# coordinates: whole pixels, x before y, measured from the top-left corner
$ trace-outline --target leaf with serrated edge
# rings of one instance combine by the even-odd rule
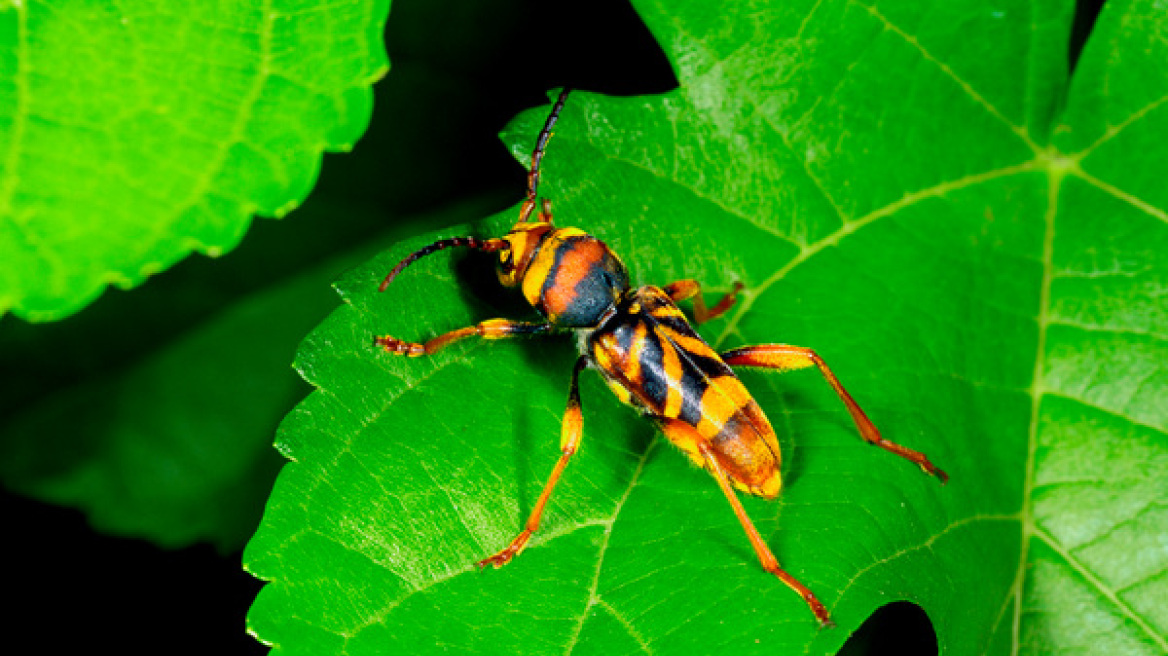
[[[889,438],[926,452],[953,477],[944,489],[905,462],[861,444],[837,400],[814,373],[742,375],[780,433],[786,489],[776,502],[744,498],[745,507],[786,568],[819,594],[842,628],[820,631],[798,597],[761,571],[718,489],[589,375],[583,380],[584,438],[528,551],[502,570],[476,573],[471,563],[502,547],[518,530],[554,460],[572,350],[571,340],[457,344],[429,359],[408,360],[376,352],[372,334],[422,338],[503,312],[486,290],[487,259],[433,257],[416,264],[379,296],[376,282],[407,252],[442,235],[504,232],[514,214],[404,243],[347,276],[337,285],[347,304],[311,335],[299,355],[299,370],[319,389],[286,419],[278,441],[290,458],[244,560],[268,584],[248,616],[251,630],[282,653],[476,652],[481,653],[832,653],[875,608],[900,599],[919,604],[933,621],[943,653],[1162,653],[1168,623],[1162,482],[1168,473],[1164,407],[1166,240],[1164,189],[1150,164],[1161,151],[1164,42],[1131,34],[1163,34],[1163,15],[1109,2],[1061,113],[1069,7],[1018,1],[990,8],[978,3],[802,3],[755,7],[637,3],[677,69],[682,88],[660,97],[617,99],[574,94],[553,138],[542,180],[560,225],[578,225],[602,237],[627,261],[638,285],[697,277],[712,298],[738,280],[746,284],[742,303],[702,331],[717,348],[778,341],[815,347]],[[525,159],[546,107],[517,119],[505,139]]]
[[[348,149],[367,126],[371,110],[370,85],[388,69],[382,36],[389,0],[365,0],[343,4],[296,0],[213,3],[169,3],[147,0],[102,3],[68,0],[61,2],[14,2],[0,9],[0,263],[0,309],[34,321],[62,318],[93,300],[109,283],[129,288],[195,250],[214,256],[236,246],[254,214],[280,217],[303,201],[316,179],[323,149]]]

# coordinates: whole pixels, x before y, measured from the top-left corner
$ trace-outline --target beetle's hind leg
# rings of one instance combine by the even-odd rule
[[[819,621],[822,627],[834,626],[826,609],[810,589],[781,568],[775,556],[766,544],[749,518],[734,491],[727,474],[719,464],[711,446],[702,439],[697,444],[698,450],[705,459],[707,468],[714,477],[731,505],[764,569],[778,578],[801,597]]]
[[[508,546],[499,552],[475,564],[480,568],[490,564],[497,568],[503,566],[515,556],[522,552],[533,533],[538,529],[543,512],[552,492],[568,462],[578,449],[582,433],[582,419],[578,380],[579,375],[588,360],[583,356],[579,356],[571,376],[568,401],[562,424],[561,435],[561,456],[548,479],[540,496],[528,518],[524,529]]]
[[[727,351],[720,356],[727,365],[736,366],[758,367],[786,371],[816,366],[846,406],[864,440],[910,461],[917,465],[926,473],[937,477],[943,485],[949,478],[944,471],[932,464],[926,455],[883,438],[879,431],[817,353],[809,348],[786,345],[759,345],[738,348]]]
[[[376,336],[373,342],[391,353],[413,357],[429,355],[454,342],[469,337],[476,336],[486,339],[500,339],[523,335],[532,335],[550,332],[553,326],[549,323],[530,323],[518,322],[505,319],[490,319],[474,325],[448,332],[433,338],[424,343],[409,342],[389,336]]]
[[[666,293],[675,303],[692,298],[695,323],[700,324],[719,317],[729,310],[737,302],[737,295],[743,287],[742,282],[735,282],[731,290],[712,308],[708,309],[701,294],[701,285],[695,280],[687,279],[671,283],[663,288]]]

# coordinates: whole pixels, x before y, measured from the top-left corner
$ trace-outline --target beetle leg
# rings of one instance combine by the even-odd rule
[[[451,331],[433,338],[424,343],[408,342],[389,336],[379,336],[374,338],[374,343],[383,347],[391,353],[413,357],[429,355],[454,342],[468,337],[477,336],[487,339],[500,339],[522,335],[531,335],[549,332],[553,326],[549,323],[533,323],[517,322],[505,319],[491,319],[475,325]]]
[[[742,282],[735,282],[731,290],[712,309],[708,309],[700,292],[700,284],[695,280],[687,279],[671,283],[663,288],[667,295],[675,302],[692,298],[695,323],[700,324],[719,317],[731,308],[737,300],[737,295],[743,287]]]
[[[498,569],[524,550],[532,534],[538,529],[543,512],[552,492],[568,462],[578,449],[582,433],[582,419],[578,380],[579,374],[586,364],[586,358],[582,356],[577,359],[571,377],[567,407],[563,418],[561,433],[561,455],[546,483],[543,490],[527,520],[524,530],[505,548],[494,555],[479,561],[476,565],[481,568],[489,564]]]
[[[545,197],[541,199],[541,210],[538,217],[539,221],[550,224],[554,223],[551,208],[551,201]]]
[[[910,461],[919,466],[925,473],[936,476],[943,485],[948,479],[948,475],[930,462],[926,455],[883,438],[879,431],[839,381],[821,357],[810,348],[786,345],[760,345],[735,348],[720,355],[727,365],[758,367],[786,371],[816,366],[846,406],[864,440]]]
[[[834,626],[825,607],[807,587],[781,568],[775,556],[763,540],[743,508],[732,487],[727,475],[718,462],[716,456],[708,442],[703,440],[696,445],[704,458],[708,469],[713,475],[732,507],[760,561],[763,568],[780,579],[787,586],[800,595],[823,627]]]

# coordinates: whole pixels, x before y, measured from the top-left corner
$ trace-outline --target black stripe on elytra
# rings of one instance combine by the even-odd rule
[[[639,356],[639,360],[641,375],[641,386],[648,401],[653,408],[659,410],[664,408],[668,393],[668,382],[664,370],[664,355],[661,344],[654,333],[650,330],[645,329]],[[639,322],[640,326],[648,327]]]
[[[684,349],[678,344],[669,339],[667,330],[705,343],[680,312],[676,310],[676,305],[662,292],[646,290],[637,294],[646,310],[643,318],[653,337],[661,342],[661,348],[672,348],[676,353],[681,365],[682,404],[677,418],[695,427],[702,417],[702,398],[714,379],[726,376],[734,376],[732,370],[711,349],[708,355]]]
[[[623,315],[617,314],[610,323],[612,333],[616,339],[617,346],[622,356],[627,358],[633,347],[634,342],[637,337],[637,327],[642,324],[638,317],[627,314]]]
[[[690,425],[696,426],[702,417],[702,400],[710,384],[710,380],[705,372],[693,367],[683,353],[679,352],[679,356],[681,360],[683,369],[682,384],[682,403],[678,418]]]
[[[641,377],[639,384],[646,401],[656,412],[663,412],[667,403],[670,386],[681,389],[681,401],[677,418],[695,427],[702,416],[701,401],[709,382],[704,372],[695,367],[692,359],[687,359],[672,342],[662,339],[660,331],[654,330],[652,320],[644,315],[639,315],[638,325],[643,327],[639,358]],[[667,348],[677,358],[680,366],[678,379],[673,381],[666,367],[666,352]],[[636,331],[630,327],[630,332]]]

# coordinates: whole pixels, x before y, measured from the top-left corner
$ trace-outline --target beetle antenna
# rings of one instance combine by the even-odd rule
[[[540,163],[545,153],[547,144],[552,134],[552,130],[561,112],[572,89],[564,86],[548,117],[543,128],[538,136],[532,157],[532,161],[527,180],[527,187],[526,200],[522,209],[519,222],[526,222],[537,203],[537,193],[540,175]]]
[[[440,240],[430,244],[407,256],[394,267],[378,287],[379,291],[384,291],[398,274],[412,263],[421,258],[449,247],[466,247],[487,252],[492,252],[500,249],[505,245],[505,241],[501,239],[490,239],[484,240],[474,237],[455,237]]]

